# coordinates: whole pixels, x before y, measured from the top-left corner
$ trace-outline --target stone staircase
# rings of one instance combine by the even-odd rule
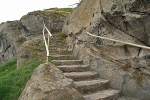
[[[65,44],[58,38],[59,36],[58,34],[54,34],[53,38],[50,41],[50,54],[53,54],[49,57],[55,65],[61,70],[62,70],[65,76],[74,80],[75,85],[77,90],[84,96],[85,100],[117,100],[118,96],[119,98],[120,91],[118,90],[113,89],[109,88],[109,80],[101,79],[99,77],[98,73],[90,70],[90,66],[88,65],[83,65],[83,64],[82,60],[78,60],[74,59],[74,58],[70,51],[67,51]]]

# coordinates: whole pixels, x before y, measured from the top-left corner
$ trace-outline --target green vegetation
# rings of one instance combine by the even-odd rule
[[[69,15],[69,13],[73,11],[73,8],[50,8],[52,9],[47,9],[43,11],[41,11],[41,10],[28,13],[28,15],[35,15],[35,16],[39,15],[43,15],[47,17],[49,17],[53,19],[60,18],[61,17],[65,17]]]
[[[59,39],[59,40],[63,41],[61,42],[65,41],[66,37],[67,39],[67,35],[63,33],[62,32],[61,30],[59,33],[59,37],[58,35]]]
[[[6,63],[0,66],[0,100],[17,100],[24,87],[26,83],[29,79],[31,75],[33,72],[33,71],[41,62],[37,60],[31,60],[31,59],[25,62],[20,66],[19,67],[18,69],[16,66],[16,59],[9,61]]]
[[[142,73],[139,69],[135,69],[135,72],[134,70],[133,75],[136,80],[137,85],[141,87],[142,85],[143,78]]]
[[[121,69],[125,71],[128,71],[131,67],[128,65],[123,65],[125,66],[121,66]]]
[[[73,10],[73,8],[56,8],[53,10],[57,11],[61,11],[68,12],[72,12]]]

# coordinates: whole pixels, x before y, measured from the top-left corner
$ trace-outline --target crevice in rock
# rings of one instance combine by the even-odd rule
[[[23,22],[20,22],[20,26],[19,29],[23,29],[27,34],[29,32],[26,26],[21,23]]]
[[[138,52],[137,56],[139,57],[140,54],[142,50],[140,47],[138,50]]]
[[[124,50],[124,51],[127,56],[130,55],[131,55],[129,50],[128,49],[127,45],[125,45],[123,46]]]
[[[11,46],[10,44],[5,50],[4,52],[6,52]]]
[[[150,13],[138,11],[130,11],[131,13],[141,15],[150,15]]]

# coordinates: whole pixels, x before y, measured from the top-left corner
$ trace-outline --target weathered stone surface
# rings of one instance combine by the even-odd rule
[[[16,57],[16,50],[21,44],[22,43],[24,42],[24,38],[22,37],[22,33],[21,35],[19,29],[18,31],[19,21],[7,21],[9,22],[2,23],[0,26],[0,64],[1,64],[15,57]]]
[[[44,51],[45,53],[45,47],[43,43],[43,40],[38,38],[34,38],[36,39],[29,40],[24,42],[17,50],[17,64],[18,68],[20,64],[21,65],[24,61],[26,61],[31,58],[32,59],[42,60],[46,59],[46,55],[43,54]]]
[[[128,96],[137,98],[141,100],[149,100],[150,96],[149,91],[150,93],[150,79],[148,79],[145,77],[143,77],[142,81],[141,85],[142,83],[142,86],[136,85],[140,83],[136,83],[139,81],[134,80],[136,79],[134,78],[139,76],[132,77],[131,75],[130,77],[126,77],[126,81],[124,82],[123,87],[124,92],[123,95],[128,95]]]
[[[117,0],[82,0],[78,7],[73,11],[71,16],[69,16],[63,28],[63,32],[69,36],[72,42],[73,46],[73,54],[78,58],[84,60],[84,64],[90,64],[92,69],[98,72],[100,75],[102,77],[110,80],[111,86],[122,91],[122,94],[130,97],[131,93],[133,98],[137,98],[141,100],[148,100],[150,94],[148,94],[150,85],[149,86],[149,81],[144,78],[147,76],[143,76],[143,80],[141,81],[142,85],[141,87],[137,85],[138,78],[134,76],[134,72],[138,69],[140,73],[147,73],[147,71],[150,66],[149,59],[149,55],[150,51],[149,50],[131,46],[120,43],[109,41],[87,35],[86,31],[92,34],[97,36],[101,36],[109,38],[126,42],[132,43],[149,46],[150,44],[150,28],[149,20],[150,22],[149,9],[150,4],[149,0],[121,0],[123,1]],[[129,78],[129,81],[133,82],[128,82],[125,78]],[[143,70],[141,68],[147,68]],[[128,77],[133,77],[135,78],[130,78]],[[132,88],[130,87],[135,86]],[[134,93],[137,92],[137,94]]]
[[[37,68],[36,68],[30,79],[27,83],[25,87],[18,100],[85,100],[80,94],[80,93],[75,90],[74,87],[73,82],[72,80],[67,78],[63,75],[61,71],[52,64],[42,64]]]
[[[30,37],[31,38],[38,35],[42,33],[43,25],[43,21],[46,22],[46,26],[49,30],[50,29],[51,32],[52,28],[52,20],[51,22],[50,18],[44,18],[44,16],[38,15],[34,15],[34,13],[32,14],[26,15],[21,18],[20,21],[21,27],[24,31],[25,37],[29,38]]]
[[[140,100],[140,99],[128,97],[121,97],[116,100]]]

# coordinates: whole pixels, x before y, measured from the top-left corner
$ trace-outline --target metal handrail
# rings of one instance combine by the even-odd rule
[[[99,38],[107,40],[116,42],[129,45],[132,46],[141,48],[145,49],[149,49],[150,51],[150,47],[142,45],[131,43],[118,40],[105,37],[99,36],[94,35],[88,32],[86,32],[88,35]]]
[[[49,53],[49,38],[53,36],[52,35],[51,33],[46,26],[44,22],[43,23],[43,37],[44,41],[47,54],[47,55],[46,63],[48,63]],[[48,33],[48,41],[46,41],[45,32],[44,34],[45,30],[45,28]]]

